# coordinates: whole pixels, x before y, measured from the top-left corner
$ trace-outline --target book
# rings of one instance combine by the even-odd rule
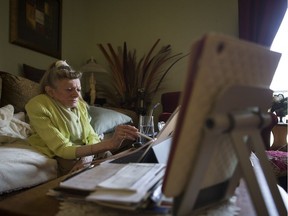
[[[165,172],[166,164],[150,163],[133,163],[125,164],[103,163],[102,164],[86,170],[61,182],[58,187],[49,191],[48,195],[56,196],[62,199],[79,200],[93,202],[103,205],[118,208],[134,210],[144,205],[147,200],[152,193],[154,188],[161,182]]]

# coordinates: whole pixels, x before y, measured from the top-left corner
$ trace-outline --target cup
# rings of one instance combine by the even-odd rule
[[[140,116],[139,123],[139,127],[140,133],[142,133],[152,138],[154,138],[155,131],[154,130],[154,120],[153,116]],[[141,136],[139,141],[142,143],[145,143],[149,140],[146,138]]]

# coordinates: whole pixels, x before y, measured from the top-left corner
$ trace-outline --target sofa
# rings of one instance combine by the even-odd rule
[[[166,92],[161,95],[161,100],[162,112],[160,113],[158,118],[159,122],[166,122],[175,110],[179,104],[180,103],[180,99],[181,93],[180,91],[176,91],[174,92]]]
[[[35,186],[56,178],[57,178],[57,164],[56,160],[47,157],[30,146],[26,140],[30,134],[31,130],[28,119],[25,112],[25,104],[33,97],[40,93],[39,82],[30,79],[21,75],[16,75],[6,72],[0,71],[0,195],[4,196],[10,193]],[[91,117],[91,125],[103,140],[111,136],[115,127],[120,124],[137,124],[138,116],[132,111],[126,110],[119,108],[109,108],[90,106],[88,110]]]

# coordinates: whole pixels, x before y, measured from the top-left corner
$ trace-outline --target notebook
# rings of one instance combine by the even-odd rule
[[[173,133],[174,132],[180,109],[180,106],[178,106],[167,121],[161,131],[157,134],[156,138],[142,145],[146,146],[140,150],[136,151],[133,153],[116,159],[110,162],[113,163],[132,163],[130,162],[137,163],[166,163],[168,159],[169,154],[172,141]]]

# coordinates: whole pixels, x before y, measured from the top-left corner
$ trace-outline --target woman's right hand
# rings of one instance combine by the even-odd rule
[[[95,144],[82,146],[76,149],[76,157],[82,157],[90,155],[93,155],[108,151],[115,150],[120,148],[123,141],[126,139],[134,141],[138,138],[139,138],[138,131],[139,130],[135,127],[130,125],[121,125],[117,126],[113,135],[112,138],[103,141]]]
[[[112,140],[112,146],[110,146],[114,149],[116,149],[120,148],[121,145],[124,140],[126,139],[134,141],[138,138],[139,138],[138,131],[139,130],[135,127],[130,125],[121,125],[117,126],[114,133],[111,142]]]

